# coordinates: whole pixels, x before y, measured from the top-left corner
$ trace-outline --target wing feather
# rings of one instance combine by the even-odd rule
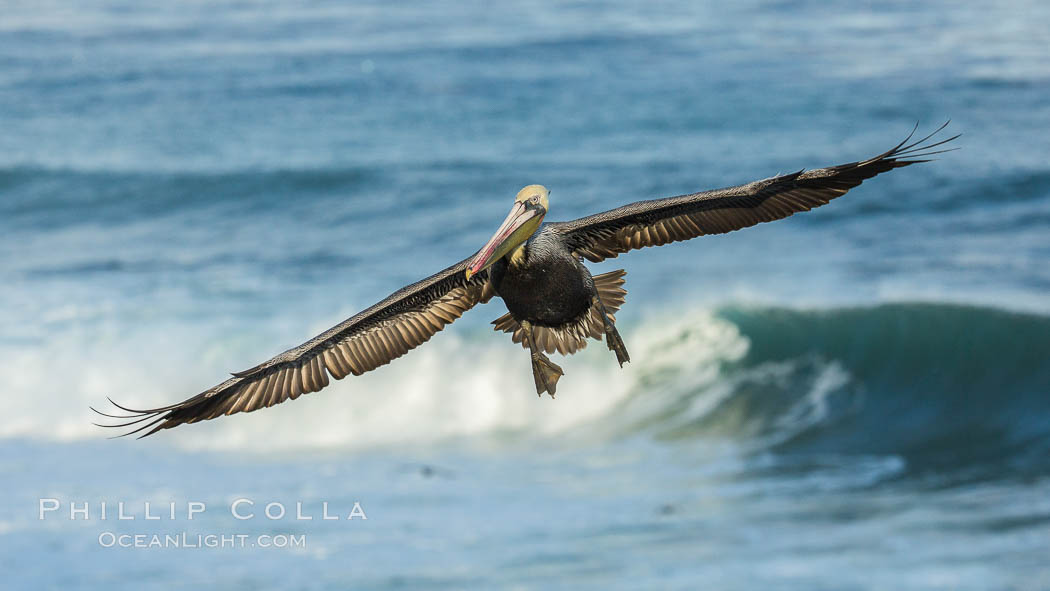
[[[931,134],[916,142],[908,143],[915,131],[894,148],[867,160],[825,168],[792,173],[733,187],[656,200],[642,201],[572,221],[551,223],[548,227],[563,236],[574,253],[593,262],[599,262],[634,249],[671,243],[709,234],[727,233],[763,222],[776,220],[826,204],[869,178],[893,169],[927,161],[921,158],[946,151],[931,149],[956,139],[958,135],[933,143],[925,143],[947,126],[947,122]]]
[[[423,343],[475,305],[487,301],[494,292],[488,284],[488,271],[483,271],[466,280],[465,271],[469,258],[419,282],[402,289],[380,302],[301,345],[272,358],[180,403],[152,409],[132,409],[112,403],[128,414],[124,416],[101,414],[113,418],[134,420],[126,423],[102,426],[118,427],[147,422],[129,434],[147,430],[142,437],[183,424],[264,408],[320,390],[330,384],[329,375],[339,380],[350,374],[359,375],[388,363]]]

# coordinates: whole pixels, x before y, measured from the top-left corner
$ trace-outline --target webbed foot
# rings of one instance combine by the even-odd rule
[[[537,393],[540,397],[545,392],[554,398],[556,391],[557,382],[564,373],[562,369],[543,354],[534,352],[532,355],[532,366]]]

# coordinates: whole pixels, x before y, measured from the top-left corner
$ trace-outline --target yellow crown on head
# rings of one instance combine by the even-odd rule
[[[516,202],[526,201],[534,196],[538,197],[540,203],[544,209],[548,209],[548,205],[549,190],[542,185],[534,184],[522,188],[517,194],[515,198]]]

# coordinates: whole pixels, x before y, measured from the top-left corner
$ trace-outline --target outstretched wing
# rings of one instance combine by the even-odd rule
[[[107,417],[133,420],[105,427],[139,426],[129,434],[149,429],[142,437],[176,426],[240,412],[249,412],[320,390],[329,384],[329,375],[339,380],[349,374],[359,375],[388,363],[428,340],[436,333],[478,303],[485,303],[492,295],[487,270],[466,279],[464,271],[469,263],[468,259],[396,292],[382,301],[299,346],[284,352],[251,369],[233,374],[232,378],[182,402],[164,407],[136,410],[113,404],[129,414],[121,416],[98,412]]]
[[[619,208],[571,221],[548,224],[550,229],[562,235],[575,254],[596,263],[636,248],[656,246],[709,234],[725,233],[764,222],[776,220],[823,205],[878,174],[897,168],[927,161],[920,158],[948,150],[931,151],[931,149],[956,139],[958,135],[935,143],[924,144],[947,126],[947,122],[925,138],[909,144],[914,131],[902,142],[890,150],[867,160],[779,176],[739,186],[662,199],[636,202]]]

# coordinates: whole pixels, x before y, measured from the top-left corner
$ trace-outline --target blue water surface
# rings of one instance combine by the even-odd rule
[[[7,2],[0,16],[0,407],[0,567],[10,588],[261,589],[1050,589],[1050,99],[1050,6],[1043,2],[569,2],[134,2],[93,0],[79,3]],[[959,150],[872,180],[819,210],[737,232],[634,253],[592,267],[595,272],[627,268],[627,304],[616,317],[633,359],[622,371],[601,343],[559,363],[566,369],[556,401],[534,396],[527,354],[486,324],[505,312],[498,300],[479,308],[397,363],[273,409],[176,429],[148,439],[108,441],[88,408],[112,398],[136,407],[179,401],[318,333],[405,285],[470,255],[492,234],[520,186],[538,182],[552,189],[549,220],[570,219],[635,201],[742,183],[780,173],[864,159],[892,147],[916,126],[928,133],[948,119]],[[247,535],[255,547],[106,547],[106,534]],[[124,502],[135,520],[101,519],[101,503]],[[303,536],[301,547],[262,548],[258,536]],[[321,520],[323,502],[344,518],[357,502],[369,519]],[[229,506],[241,497],[254,502],[254,518],[237,520]],[[315,519],[261,515],[271,501]],[[88,519],[69,519],[70,504],[90,506]],[[41,499],[56,499],[61,508],[40,518]],[[189,520],[187,506],[198,501],[208,509]],[[145,520],[146,501],[165,517]]]

